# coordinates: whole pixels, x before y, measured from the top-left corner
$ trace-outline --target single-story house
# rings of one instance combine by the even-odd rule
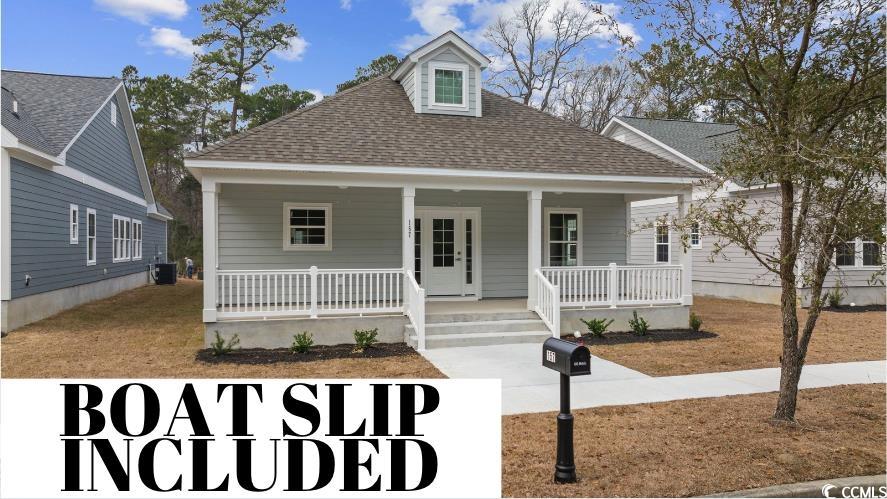
[[[207,340],[238,334],[242,346],[289,346],[295,333],[308,330],[320,344],[349,342],[354,329],[379,328],[380,341],[406,341],[420,349],[438,346],[540,341],[549,336],[583,329],[579,317],[611,316],[622,329],[635,309],[655,327],[686,327],[692,296],[690,253],[676,254],[670,264],[630,265],[630,202],[676,195],[686,208],[698,171],[594,133],[482,89],[483,72],[490,60],[453,32],[448,32],[407,55],[394,71],[189,155],[185,164],[202,183],[204,219],[204,319]]]
[[[0,292],[3,333],[80,304],[149,283],[149,266],[166,260],[168,212],[155,202],[125,90],[121,81],[115,78],[73,76],[2,70],[2,169],[0,173],[0,228],[2,243],[0,250]]]
[[[715,172],[721,164],[722,156],[739,135],[737,125],[680,120],[616,117],[602,131],[603,135],[657,155],[678,164],[707,173]],[[717,237],[697,231],[691,233],[694,293],[700,295],[741,299],[764,303],[778,304],[780,300],[779,277],[767,272],[755,258],[734,245],[729,246],[719,255],[711,256]],[[840,248],[835,257],[835,268],[829,273],[825,288],[830,289],[840,286],[845,302],[860,305],[885,304],[885,290],[883,281],[873,278],[881,268],[884,248],[870,238],[861,237]],[[677,199],[672,197],[634,202],[631,209],[633,222],[631,263],[640,264],[669,262],[681,247],[680,239],[670,232],[667,226],[652,227],[656,220],[677,214]],[[718,195],[746,197],[753,209],[762,208],[773,213],[779,201],[779,185],[742,185],[728,184]],[[775,252],[778,238],[778,227],[761,239],[759,243]],[[697,186],[696,198],[704,197],[703,187]],[[803,303],[808,304],[810,296],[802,291]]]

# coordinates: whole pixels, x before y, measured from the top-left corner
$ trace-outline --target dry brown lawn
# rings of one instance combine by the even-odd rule
[[[311,362],[262,365],[208,364],[195,360],[196,353],[203,346],[203,326],[201,320],[202,288],[200,282],[184,280],[173,286],[148,286],[122,293],[111,298],[84,305],[14,331],[0,341],[0,375],[12,378],[223,378],[297,378],[301,377],[332,378],[392,377],[427,378],[444,377],[437,369],[418,354],[380,359],[342,359]]]
[[[553,484],[556,425],[554,413],[503,416],[503,496],[531,497],[691,496],[812,480],[885,473],[885,384],[848,386],[804,390],[799,393],[798,427],[773,426],[769,422],[778,395],[774,393],[579,410],[575,412],[575,450],[579,483],[564,485]]]
[[[778,367],[781,350],[781,315],[779,306],[752,303],[744,301],[695,297],[692,310],[703,319],[703,330],[715,333],[717,337],[694,340],[607,345],[595,345],[590,347],[593,354],[648,374],[660,376],[774,367]],[[818,321],[808,351],[807,364],[887,359],[887,338],[884,311],[866,312],[823,312]],[[802,321],[806,316],[806,312],[801,312]]]

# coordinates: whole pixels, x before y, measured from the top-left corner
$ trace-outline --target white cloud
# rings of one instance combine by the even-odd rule
[[[307,89],[307,91],[313,94],[314,94],[314,100],[311,102],[312,104],[318,102],[324,98],[325,96],[323,92],[319,90],[315,89]]]
[[[412,34],[403,38],[397,47],[402,51],[408,52],[420,46],[431,39],[449,30],[455,31],[482,50],[487,48],[483,35],[486,29],[501,16],[510,16],[526,0],[410,0],[410,18],[419,23],[423,33]],[[549,18],[565,5],[577,10],[592,8],[581,0],[551,0],[548,12]],[[639,41],[640,37],[632,24],[619,21],[618,26],[619,33]],[[604,14],[615,18],[622,12],[622,7],[613,3],[599,4]],[[600,40],[609,40],[614,33],[608,27],[595,37]],[[554,35],[549,24],[544,23],[543,37],[550,38]]]
[[[188,11],[188,6],[185,0],[93,0],[100,9],[105,10],[143,24],[147,24],[152,17],[158,16],[165,17],[169,19],[178,20],[184,17]]]
[[[158,27],[152,27],[150,37],[148,41],[145,45],[162,49],[165,54],[173,56],[189,58],[198,53],[202,53],[202,49],[194,45],[191,39],[185,36],[178,30],[170,28]]]
[[[344,10],[351,10],[352,4],[352,0],[340,0],[340,7]]]
[[[301,61],[307,48],[310,44],[303,38],[297,36],[289,39],[287,48],[279,49],[274,51],[275,54],[282,59],[289,61]]]

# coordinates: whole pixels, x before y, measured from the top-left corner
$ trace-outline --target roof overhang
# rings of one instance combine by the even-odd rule
[[[64,157],[54,156],[23,143],[9,130],[5,127],[0,127],[2,130],[2,138],[0,138],[0,144],[11,154],[24,160],[37,165],[47,167],[64,164]]]
[[[690,166],[710,175],[715,173],[712,169],[704,165],[666,144],[644,132],[614,117],[607,124],[601,132],[602,135],[612,138],[612,133],[615,128],[620,126],[638,135],[652,143],[664,149],[678,157],[684,161]]]
[[[408,73],[408,71],[424,57],[447,44],[452,44],[463,52],[481,69],[485,69],[491,62],[485,55],[476,49],[453,31],[447,31],[447,32],[422,46],[412,52],[405,57],[391,75],[392,80],[398,81]]]
[[[518,191],[539,190],[559,192],[598,192],[650,194],[676,194],[688,192],[698,178],[692,177],[671,177],[603,175],[545,172],[530,172],[449,168],[435,168],[341,165],[294,164],[186,159],[184,164],[200,182],[262,184],[318,185],[345,187],[352,186],[395,188],[407,186],[423,189],[481,190],[501,190]]]

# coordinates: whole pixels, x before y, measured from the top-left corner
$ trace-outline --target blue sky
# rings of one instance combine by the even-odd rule
[[[198,8],[203,2],[195,0],[2,0],[2,68],[56,73],[105,76],[118,75],[126,64],[134,64],[143,75],[170,74],[185,75],[190,67],[190,39],[203,30]],[[269,56],[276,68],[270,80],[287,84],[292,88],[315,90],[327,95],[333,92],[336,84],[353,76],[355,68],[385,53],[402,55],[431,37],[453,28],[472,42],[482,46],[482,29],[497,16],[511,9],[519,0],[289,0],[286,13],[274,19],[295,24],[300,35],[291,52]],[[646,46],[652,36],[641,24],[623,12],[617,16]],[[602,37],[594,43],[588,58],[601,60],[612,57],[614,47]],[[606,4],[614,12],[620,12],[621,5]],[[556,3],[579,0],[552,0]]]

